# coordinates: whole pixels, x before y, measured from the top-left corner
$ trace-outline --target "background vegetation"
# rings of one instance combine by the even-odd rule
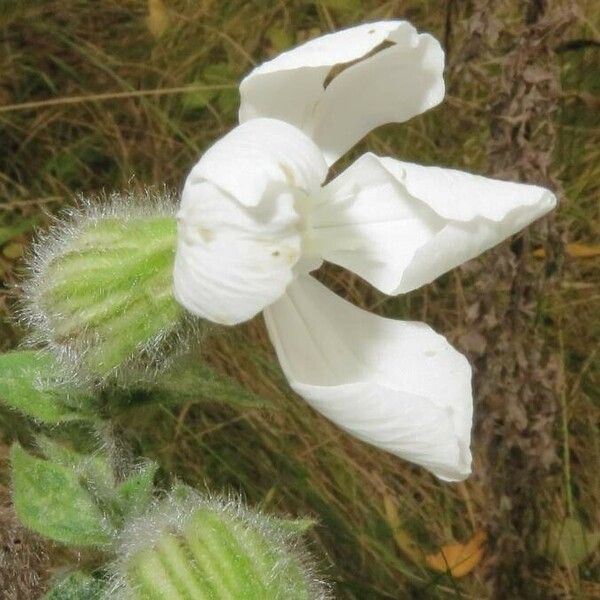
[[[600,598],[600,557],[594,551],[600,520],[600,201],[600,11],[596,0],[497,0],[317,0],[196,0],[0,0],[0,351],[15,347],[25,334],[14,321],[22,256],[34,230],[49,223],[49,215],[74,202],[74,195],[165,184],[176,189],[202,151],[236,122],[238,80],[255,64],[309,37],[368,20],[405,18],[442,40],[448,55],[448,97],[442,106],[402,126],[387,126],[370,135],[360,148],[422,162],[545,184],[559,191],[561,203],[554,218],[423,289],[399,298],[385,298],[348,273],[328,266],[321,275],[340,293],[360,305],[386,315],[427,321],[469,356],[476,370],[475,470],[466,483],[446,486],[420,469],[351,439],[312,411],[288,390],[259,319],[210,339],[202,350],[210,363],[273,405],[269,411],[193,402],[141,411],[121,426],[136,451],[160,460],[162,467],[194,486],[241,490],[249,502],[272,512],[314,516],[320,521],[309,539],[340,599],[426,598]],[[51,575],[76,558],[21,531],[12,518],[6,492],[8,447],[16,438],[27,444],[29,424],[3,408],[0,421],[0,598],[37,598]],[[469,568],[444,573],[434,557],[441,547],[471,541]],[[9,593],[9,578],[20,581]]]

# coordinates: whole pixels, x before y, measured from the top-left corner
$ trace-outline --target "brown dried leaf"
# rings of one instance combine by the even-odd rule
[[[438,553],[426,555],[425,560],[426,564],[433,570],[440,572],[449,572],[452,577],[457,578],[463,577],[472,571],[480,562],[484,554],[484,544],[486,537],[484,530],[478,530],[469,541],[463,544],[461,543],[450,544],[441,547]]]

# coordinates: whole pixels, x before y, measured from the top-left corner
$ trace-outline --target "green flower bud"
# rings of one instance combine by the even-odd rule
[[[124,530],[109,596],[120,600],[323,600],[328,597],[327,586],[314,576],[312,567],[300,547],[298,530],[286,523],[247,509],[239,501],[207,499],[192,491],[187,491],[183,498],[174,494]]]
[[[173,295],[172,276],[176,239],[175,201],[167,194],[147,191],[140,198],[130,194],[114,194],[102,202],[85,204],[81,209],[72,211],[64,221],[60,221],[35,244],[30,266],[30,276],[25,286],[25,305],[23,313],[33,332],[33,340],[52,350],[65,364],[88,376],[103,379],[144,356],[146,364],[159,361],[164,349],[184,329],[179,327],[183,314]]]

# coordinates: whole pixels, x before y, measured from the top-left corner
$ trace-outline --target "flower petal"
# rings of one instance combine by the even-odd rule
[[[251,318],[281,295],[292,278],[294,267],[300,257],[302,242],[299,231],[300,219],[294,205],[316,194],[327,173],[327,168],[320,151],[306,135],[292,125],[272,119],[256,119],[234,129],[208,149],[189,174],[184,187],[178,219],[178,243],[174,269],[174,291],[179,302],[192,313],[215,322],[231,325]]]
[[[424,467],[444,480],[462,480],[470,473],[471,457],[469,447],[472,416],[471,370],[466,358],[452,348],[444,338],[422,323],[396,321],[371,314],[340,298],[310,276],[304,275],[290,285],[285,295],[264,311],[268,330],[285,374],[294,390],[325,416],[356,437]]]
[[[278,186],[292,187],[311,193],[318,189],[327,174],[328,168],[319,149],[302,131],[287,123],[273,119],[256,119],[235,128],[209,148],[194,167],[188,176],[187,184],[209,181],[228,193],[245,206],[256,206],[261,200],[266,192]]]
[[[435,106],[443,99],[445,89],[443,79],[444,53],[436,39],[427,34],[418,34],[414,27],[405,21],[384,21],[364,24],[320,37],[284,53],[253,70],[240,84],[241,104],[239,116],[241,123],[259,117],[273,117],[295,125],[311,136],[325,155],[330,165],[375,127],[392,122],[402,122]]]
[[[551,192],[538,186],[501,181],[450,169],[426,167],[366,153],[323,189],[320,201],[312,216],[312,234],[315,248],[320,248],[323,258],[353,271],[387,294],[405,293],[432,281],[442,274],[494,246],[551,210],[556,205],[556,198]]]
[[[178,215],[178,242],[174,268],[174,290],[177,300],[193,314],[221,324],[232,325],[249,319],[282,295],[293,276],[293,268],[300,255],[301,239],[296,227],[298,216],[294,209],[294,195],[289,191],[281,191],[262,198],[260,205],[255,207],[244,206],[224,191],[207,181],[196,182],[188,180],[185,186]]]

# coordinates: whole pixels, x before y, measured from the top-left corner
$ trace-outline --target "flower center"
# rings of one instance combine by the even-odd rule
[[[319,268],[323,261],[318,248],[318,243],[314,233],[312,216],[315,208],[316,202],[315,198],[303,192],[299,192],[296,196],[294,204],[294,209],[298,215],[297,230],[301,237],[301,254],[294,268],[294,273],[296,276],[308,273]]]

